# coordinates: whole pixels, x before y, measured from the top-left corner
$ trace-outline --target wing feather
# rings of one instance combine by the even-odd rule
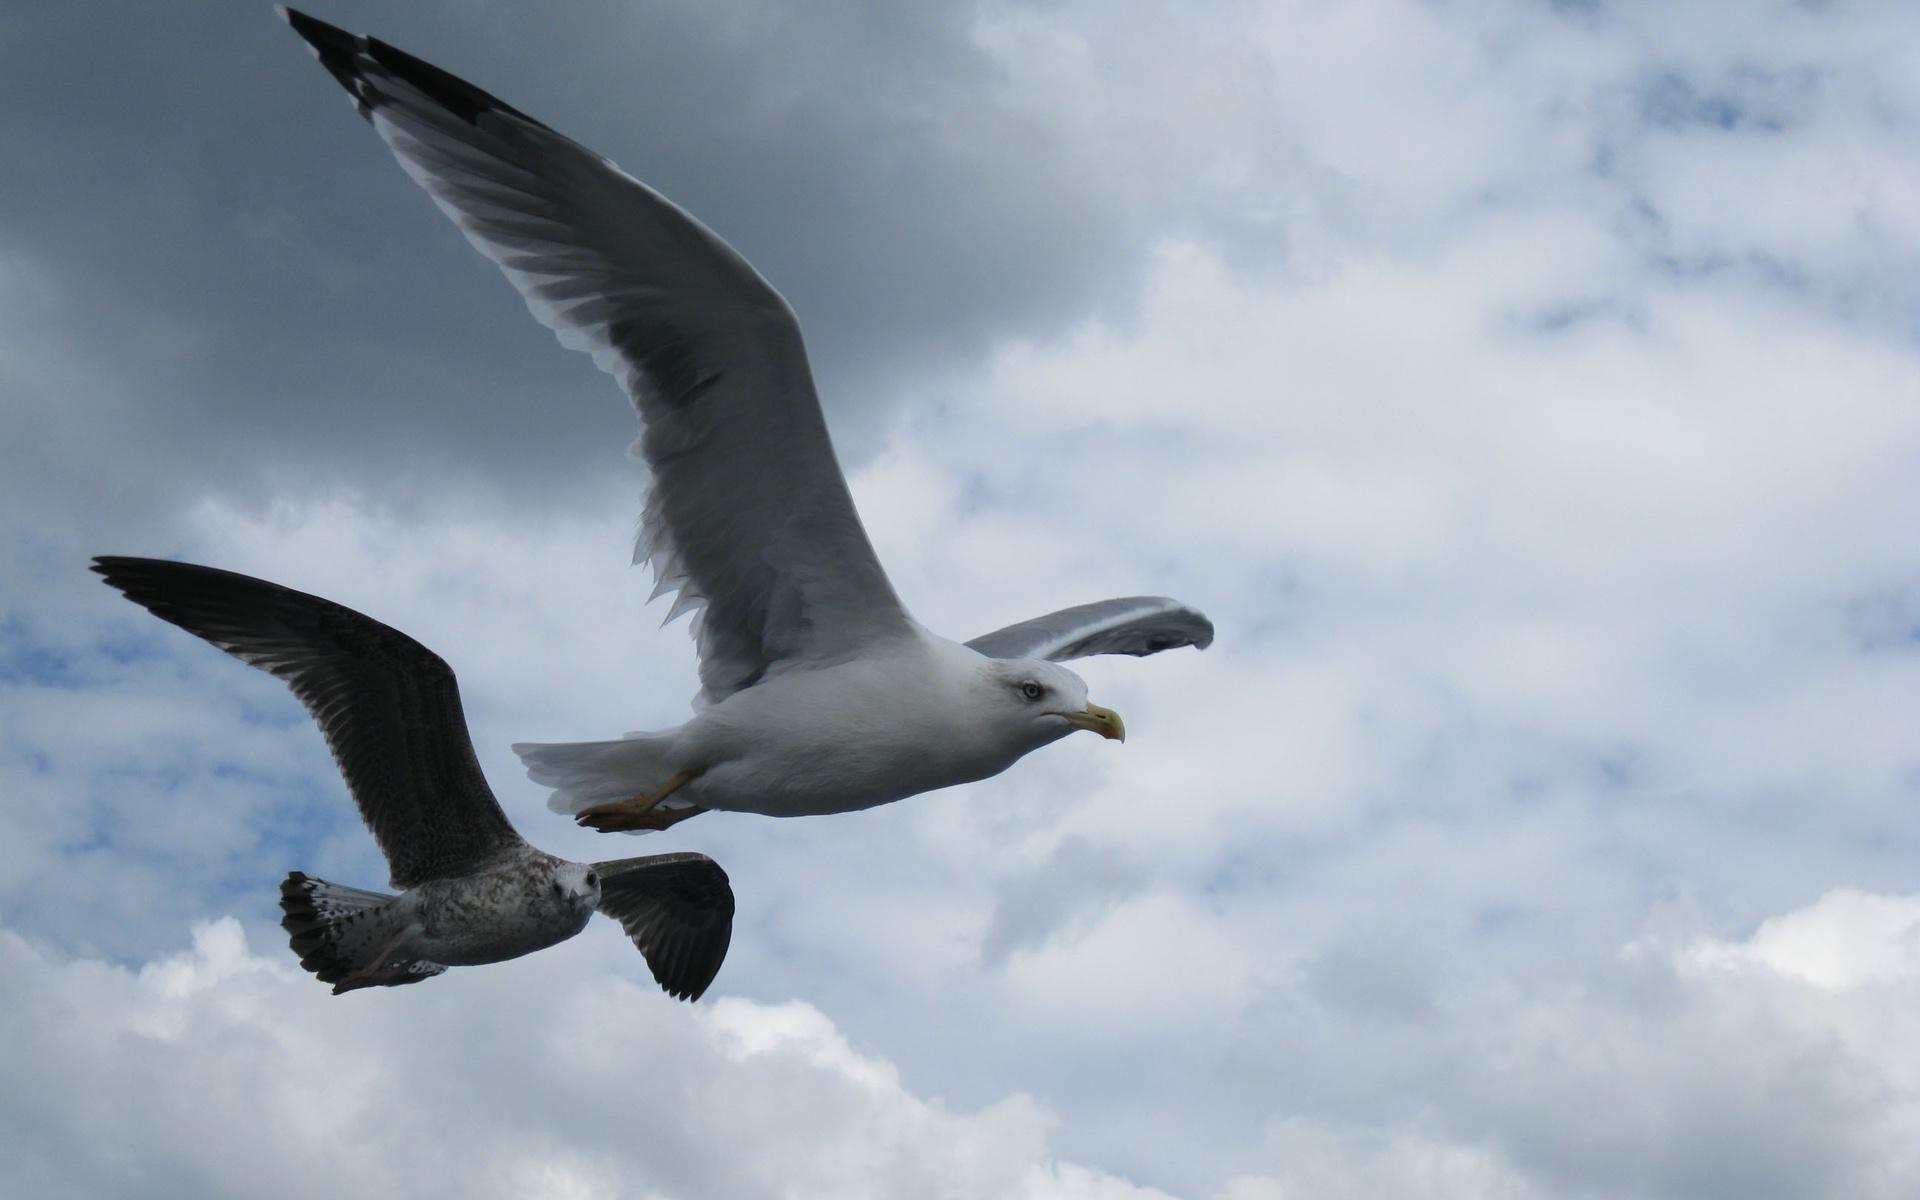
[[[654,978],[665,991],[679,999],[698,1000],[716,976],[728,950],[735,902],[728,878],[721,866],[703,854],[684,852],[594,863],[601,878],[600,911],[620,922],[646,959]]]
[[[434,879],[465,875],[505,851],[524,845],[489,789],[471,746],[454,673],[442,659],[407,635],[336,603],[258,579],[205,566],[140,558],[101,556],[92,568],[111,585],[158,617],[285,681],[318,724],[357,806],[389,862],[392,887],[407,888]]]
[[[480,251],[499,265],[541,322],[613,375],[635,404],[643,428],[635,450],[653,471],[635,553],[656,572],[656,593],[678,592],[669,619],[693,608],[704,698],[711,702],[752,684],[780,660],[843,658],[878,640],[911,636],[911,625],[865,534],[833,451],[817,398],[797,320],[783,298],[716,234],[606,159],[445,71],[383,43],[285,9],[283,15],[350,95],[405,169]]]
[[[1166,597],[1126,597],[1079,605],[1005,627],[967,642],[967,646],[991,658],[1034,658],[1059,661],[1100,654],[1149,655],[1188,644],[1204,650],[1214,638],[1213,624],[1197,609]]]

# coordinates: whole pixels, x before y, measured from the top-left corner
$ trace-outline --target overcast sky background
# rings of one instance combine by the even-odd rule
[[[985,782],[859,814],[788,821],[713,813],[641,842],[590,835],[548,812],[507,743],[598,738],[682,721],[695,684],[690,644],[627,561],[639,490],[630,409],[584,356],[567,353],[411,182],[264,3],[14,3],[0,15],[0,1192],[51,1197],[1179,1197],[1203,1200],[1909,1197],[1920,1193],[1920,93],[1911,4],[1300,0],[1289,3],[337,3],[316,13],[439,63],[613,158],[720,231],[794,303],[860,508],[898,589],[923,623],[961,639],[1071,602],[1149,591],[1193,601],[1219,626],[1212,650],[1082,663],[1094,698],[1126,715],[1126,745],[1074,737]],[[386,877],[311,724],[281,686],[127,604],[84,571],[96,552],[187,557],[325,594],[411,633],[454,664],[488,776],[530,840],[574,859],[694,847],[726,865],[741,903],[730,961],[701,1005],[666,1000],[612,922],[550,952],[401,989],[334,998],[297,967],[277,926],[276,882],[291,867],[365,887]]]

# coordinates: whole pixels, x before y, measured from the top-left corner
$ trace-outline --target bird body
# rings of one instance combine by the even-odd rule
[[[303,966],[341,992],[361,987],[417,982],[449,968],[507,961],[575,937],[585,927],[600,901],[600,879],[593,869],[526,847],[463,876],[430,880],[395,895],[361,891],[292,871],[282,885],[283,925]]]
[[[522,956],[567,940],[584,929],[600,900],[599,875],[587,864],[568,861],[528,846],[470,875],[424,882],[401,896],[413,902],[408,944],[417,957],[449,966],[481,965]]]
[[[704,855],[680,853],[588,864],[559,859],[524,842],[501,811],[475,760],[453,673],[444,661],[410,637],[342,605],[258,579],[199,565],[103,555],[93,569],[151,613],[284,680],[317,722],[364,820],[388,861],[397,895],[356,889],[291,871],[281,886],[282,923],[303,966],[339,992],[420,982],[453,967],[504,961],[546,948],[580,933],[596,909],[621,922],[665,990],[684,999],[700,996],[723,962],[735,904],[725,872]]]
[[[996,660],[918,628],[878,653],[822,666],[790,669],[708,707],[677,729],[600,742],[514,745],[535,781],[556,788],[556,807],[565,813],[654,791],[678,772],[700,771],[660,803],[663,809],[701,808],[785,816],[837,813],[873,807],[919,793],[991,777],[1030,751],[1087,726],[1086,688],[1077,675],[1055,664],[1032,660]],[[1115,718],[1109,736],[1122,732]]]
[[[654,568],[655,594],[674,593],[669,619],[692,610],[702,685],[694,719],[677,729],[605,741],[517,746],[533,778],[554,788],[553,806],[600,830],[654,830],[709,808],[788,816],[847,811],[993,775],[1031,751],[1080,727],[1119,738],[1119,717],[1087,701],[1084,682],[1056,662],[1092,653],[1144,654],[1212,641],[1212,625],[1192,607],[1154,596],[1105,601],[1026,621],[963,645],[926,632],[901,604],[863,528],[827,432],[797,318],[781,295],[713,231],[612,162],[467,82],[390,45],[285,9],[280,10],[415,182],[520,292],[536,318],[614,377],[633,404],[642,429],[633,451],[651,472],[634,557]]]

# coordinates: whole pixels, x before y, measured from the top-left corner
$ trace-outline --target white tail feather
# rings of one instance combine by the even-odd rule
[[[556,789],[548,801],[550,810],[570,815],[594,805],[627,800],[662,787],[683,766],[675,761],[675,739],[666,734],[640,734],[609,741],[565,743],[519,743],[512,746],[534,782]]]

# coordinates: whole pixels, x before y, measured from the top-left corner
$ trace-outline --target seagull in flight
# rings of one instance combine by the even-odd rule
[[[704,854],[676,853],[586,864],[563,860],[532,847],[514,830],[485,781],[472,748],[454,674],[441,658],[403,633],[339,604],[248,576],[199,565],[143,558],[100,556],[92,569],[137,605],[286,682],[319,726],[363,818],[389,863],[395,895],[348,887],[292,871],[281,884],[283,924],[302,966],[339,993],[367,987],[413,984],[458,966],[504,961],[553,945],[580,933],[596,909],[621,922],[664,990],[680,999],[698,999],[717,973],[728,949],[735,903],[726,873]]]
[[[1122,741],[1120,715],[1088,700],[1085,682],[1060,662],[1092,654],[1144,655],[1212,642],[1212,625],[1197,609],[1165,597],[1128,597],[1072,607],[960,643],[921,627],[897,597],[863,528],[828,436],[797,319],[786,301],[733,249],[693,217],[604,157],[444,70],[395,48],[284,7],[279,9],[411,177],[518,290],[537,319],[615,378],[636,408],[642,430],[633,452],[651,471],[634,558],[652,565],[656,595],[675,593],[668,620],[692,611],[701,685],[692,719],[677,728],[588,742],[515,745],[533,780],[554,789],[551,807],[598,831],[657,831],[709,809],[787,816],[853,811],[998,774],[1026,754],[1081,729]]]

